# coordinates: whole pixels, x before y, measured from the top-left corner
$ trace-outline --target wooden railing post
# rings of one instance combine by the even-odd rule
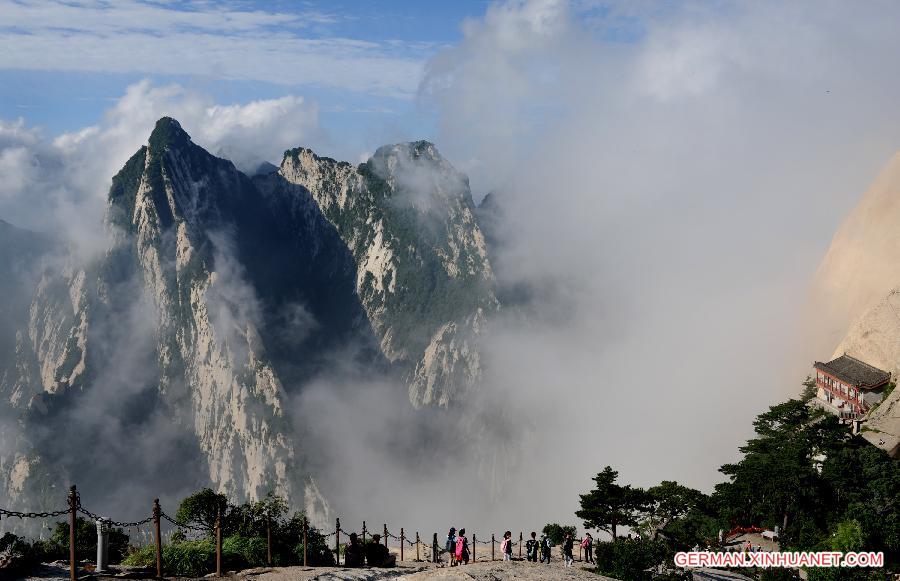
[[[336,517],[335,540],[335,557],[336,565],[340,566],[340,519]]]
[[[76,522],[77,498],[76,485],[71,485],[68,501],[69,505],[70,536],[69,534],[70,554],[70,581],[76,581],[77,577],[76,564]]]
[[[155,499],[153,505],[153,518],[155,534],[156,552],[157,578],[162,578],[162,565],[161,542],[161,510],[159,502],[159,499]]]
[[[384,540],[384,545],[386,549],[388,546],[388,530],[385,522],[383,526]]]
[[[476,557],[477,541],[475,533],[473,532],[472,548],[471,555],[471,560],[473,563],[476,561]]]
[[[402,562],[404,559],[404,550],[405,536],[404,529],[405,528],[401,527],[400,544],[400,561]]]
[[[520,560],[522,557],[523,534],[523,532],[520,531],[520,536],[518,548],[518,554]]]
[[[217,510],[217,514],[215,523],[216,545],[216,577],[223,577],[222,566],[222,537],[221,506]]]
[[[364,519],[362,526],[362,543],[364,547],[366,543],[366,535],[367,531],[366,526],[366,522]]]
[[[272,567],[272,545],[271,522],[271,516],[267,512],[267,523],[266,521],[267,529],[267,566]]]
[[[305,568],[308,563],[308,520],[304,515],[303,524],[303,564]]]
[[[491,544],[491,561],[495,561],[495,534],[492,533]]]
[[[437,537],[437,533],[434,533],[433,539],[432,552],[432,561],[435,563],[439,562],[438,541]]]
[[[420,538],[418,530],[416,533],[416,562],[420,561]]]

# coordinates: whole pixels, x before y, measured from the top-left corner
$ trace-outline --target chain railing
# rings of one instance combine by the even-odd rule
[[[179,530],[214,535],[217,540],[216,547],[217,574],[221,577],[221,513],[213,526],[178,520],[161,509],[158,500],[154,501],[152,513],[148,517],[130,522],[118,521],[95,513],[83,506],[80,496],[73,485],[70,490],[68,508],[54,511],[18,511],[0,508],[0,519],[46,519],[68,516],[70,527],[70,579],[76,579],[75,542],[75,528],[76,516],[80,514],[94,521],[109,526],[127,529],[139,528],[152,523],[155,525],[155,537],[157,552],[157,578],[163,577],[160,524],[165,521]],[[388,540],[398,541],[401,562],[405,559],[405,548],[415,548],[415,560],[419,562],[426,561],[440,563],[448,552],[438,541],[437,532],[433,535],[431,543],[423,540],[417,530],[413,539],[406,535],[405,529],[401,528],[399,536],[390,531],[385,523],[381,535],[384,546],[388,548]],[[339,518],[332,532],[317,532],[324,541],[334,537],[335,562],[339,567],[343,547],[341,535],[348,540],[352,534],[362,539],[362,544],[370,543],[374,535],[367,527],[364,520],[361,532],[349,531],[341,527]],[[476,561],[476,547],[491,545],[491,561],[495,560],[495,545],[500,542],[493,533],[489,540],[479,539],[474,532],[471,538],[471,550],[472,562]],[[272,540],[271,519],[267,518],[267,534],[268,564],[272,561]],[[302,537],[304,547],[303,564],[307,565],[308,520],[304,519]],[[509,547],[518,547],[521,560],[524,541],[521,531],[518,540],[508,539]]]
[[[21,519],[42,518],[40,519],[48,518],[52,518],[64,515],[69,514],[70,509],[66,509],[58,511],[46,512],[22,512],[9,510],[0,508],[0,518],[5,517],[7,518],[12,517]]]
[[[192,524],[175,519],[164,512],[160,512],[160,517],[176,527],[183,530],[187,530],[195,532],[214,532],[215,526],[211,527],[198,524]]]

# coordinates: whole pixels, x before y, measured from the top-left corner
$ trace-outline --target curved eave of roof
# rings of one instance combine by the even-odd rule
[[[814,367],[819,370],[833,376],[841,381],[859,388],[872,389],[884,385],[890,381],[891,375],[889,372],[882,370],[848,355],[843,355],[829,362],[815,362]],[[868,380],[860,379],[842,369],[844,367],[852,367],[861,373],[874,376]]]

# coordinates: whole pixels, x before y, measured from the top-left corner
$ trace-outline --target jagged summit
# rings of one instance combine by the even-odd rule
[[[159,119],[156,124],[149,138],[148,142],[151,150],[158,151],[163,151],[167,149],[186,145],[192,143],[190,137],[177,120],[167,116]]]
[[[378,148],[372,157],[376,159],[384,158],[401,153],[412,159],[424,157],[434,160],[443,159],[436,147],[433,143],[426,140],[416,140],[418,141],[404,142],[382,146]]]
[[[288,150],[279,168],[265,165],[252,177],[194,143],[176,119],[163,116],[143,145],[113,178],[107,205],[107,223],[113,233],[107,252],[90,263],[47,274],[38,289],[30,290],[0,348],[8,357],[0,369],[0,404],[21,418],[23,434],[42,434],[39,426],[51,423],[69,435],[63,439],[24,439],[21,446],[0,451],[0,490],[14,480],[21,485],[10,496],[12,506],[28,505],[27,496],[63,476],[96,493],[123,468],[94,441],[104,430],[75,416],[77,398],[94,397],[106,407],[91,416],[114,415],[126,430],[116,441],[121,447],[139,449],[141,429],[120,410],[161,410],[152,420],[184,446],[197,472],[163,480],[173,487],[193,488],[210,485],[237,500],[259,498],[274,489],[318,519],[328,515],[307,462],[307,444],[293,418],[296,395],[334,368],[334,357],[352,358],[352,364],[407,389],[411,404],[450,407],[478,387],[483,367],[478,348],[482,325],[499,306],[494,291],[494,278],[466,179],[426,140],[382,146],[369,161],[356,165],[323,157],[304,147]],[[121,486],[154,479],[165,472],[147,472],[135,456],[125,471],[134,478]],[[0,259],[12,249],[0,243]],[[116,400],[131,393],[141,401]]]
[[[311,150],[300,148],[287,152],[279,173],[284,179],[310,193],[319,210],[334,227],[355,257],[357,272],[356,290],[386,358],[405,373],[411,401],[416,405],[449,405],[477,386],[481,376],[481,362],[476,343],[486,316],[497,309],[493,274],[465,175],[458,171],[427,141],[386,145],[358,167],[315,155]]]

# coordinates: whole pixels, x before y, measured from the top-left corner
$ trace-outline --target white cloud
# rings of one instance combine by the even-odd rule
[[[263,81],[279,84],[335,88],[396,97],[408,97],[413,94],[420,74],[423,56],[421,44],[405,44],[394,42],[370,42],[346,38],[301,36],[307,27],[324,25],[338,20],[338,16],[316,12],[288,13],[237,10],[217,3],[202,3],[183,9],[132,1],[111,3],[87,2],[19,2],[0,0],[0,69],[49,70],[210,76],[214,78]]]
[[[104,241],[100,224],[111,179],[129,157],[145,143],[157,120],[164,115],[177,118],[195,142],[214,153],[225,153],[240,166],[264,160],[279,162],[283,151],[320,136],[317,105],[297,96],[228,105],[217,104],[210,97],[175,84],[161,86],[143,81],[128,87],[124,95],[108,110],[99,124],[47,140],[37,130],[26,127],[23,121],[0,122],[0,217],[19,225],[49,231],[60,231],[84,250],[94,251],[103,249]]]
[[[890,24],[900,20],[900,6],[888,3],[692,3],[657,5],[603,3],[601,19],[588,18],[566,3],[535,0],[492,4],[484,19],[467,23],[462,42],[431,59],[419,94],[438,113],[438,145],[452,159],[463,159],[476,193],[496,189],[507,195],[502,248],[493,263],[506,283],[522,283],[537,292],[526,321],[504,321],[487,347],[492,386],[515,386],[516,399],[532,402],[533,418],[521,417],[520,425],[537,425],[533,436],[541,450],[513,478],[518,483],[498,512],[516,527],[528,502],[516,493],[553,488],[552,498],[526,516],[543,523],[571,513],[593,474],[608,463],[621,468],[623,479],[644,485],[672,477],[706,489],[720,477],[716,467],[735,458],[737,446],[752,432],[751,418],[768,405],[796,393],[814,355],[793,345],[805,288],[839,220],[900,143],[900,77],[894,74],[900,41]]]

